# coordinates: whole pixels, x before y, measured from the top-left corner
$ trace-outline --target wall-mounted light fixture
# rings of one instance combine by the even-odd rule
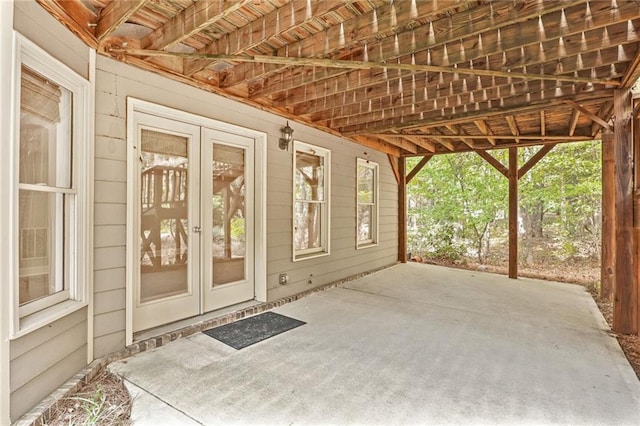
[[[279,148],[282,150],[288,150],[289,145],[290,143],[293,139],[293,130],[288,124],[288,120],[287,123],[285,127],[281,128],[282,137],[279,140]]]

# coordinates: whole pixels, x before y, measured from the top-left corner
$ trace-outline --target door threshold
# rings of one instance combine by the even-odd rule
[[[135,343],[171,333],[192,326],[197,326],[197,324],[208,322],[216,318],[225,316],[239,311],[243,311],[249,308],[263,304],[263,302],[259,302],[255,300],[249,300],[251,301],[244,302],[196,316],[177,321],[134,333],[133,338],[133,343]]]

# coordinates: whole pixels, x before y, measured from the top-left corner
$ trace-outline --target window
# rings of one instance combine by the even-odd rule
[[[294,146],[294,201],[293,224],[294,228],[293,243],[294,260],[297,260],[329,254],[329,223],[330,151],[322,148],[295,141]]]
[[[377,244],[378,236],[378,164],[370,161],[358,158],[357,164],[357,247],[360,248],[372,246]]]
[[[87,209],[84,193],[86,175],[88,169],[85,146],[89,141],[87,131],[87,120],[90,113],[88,102],[89,83],[26,39],[16,34],[16,62],[14,66],[15,108],[14,150],[17,166],[14,176],[17,190],[11,198],[16,219],[14,225],[15,246],[13,263],[15,272],[13,334],[27,331],[59,317],[74,307],[84,306],[86,292],[85,257],[79,259],[78,253],[88,253],[85,241],[88,234],[81,226],[86,225]]]

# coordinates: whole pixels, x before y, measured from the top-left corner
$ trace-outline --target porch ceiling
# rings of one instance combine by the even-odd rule
[[[640,3],[635,0],[321,0],[141,0],[131,1],[97,0],[38,0],[40,4],[101,54],[129,63],[313,126],[393,155],[423,155],[592,139],[609,123],[614,90],[632,87],[640,74]]]

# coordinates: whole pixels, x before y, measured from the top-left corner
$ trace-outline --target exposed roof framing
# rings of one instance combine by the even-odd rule
[[[247,103],[330,132],[394,156],[433,154],[568,142],[595,138],[602,128],[608,129],[614,89],[631,87],[640,76],[640,2],[633,0],[252,0],[146,0],[124,1],[102,0],[39,0],[43,7],[102,54]]]

